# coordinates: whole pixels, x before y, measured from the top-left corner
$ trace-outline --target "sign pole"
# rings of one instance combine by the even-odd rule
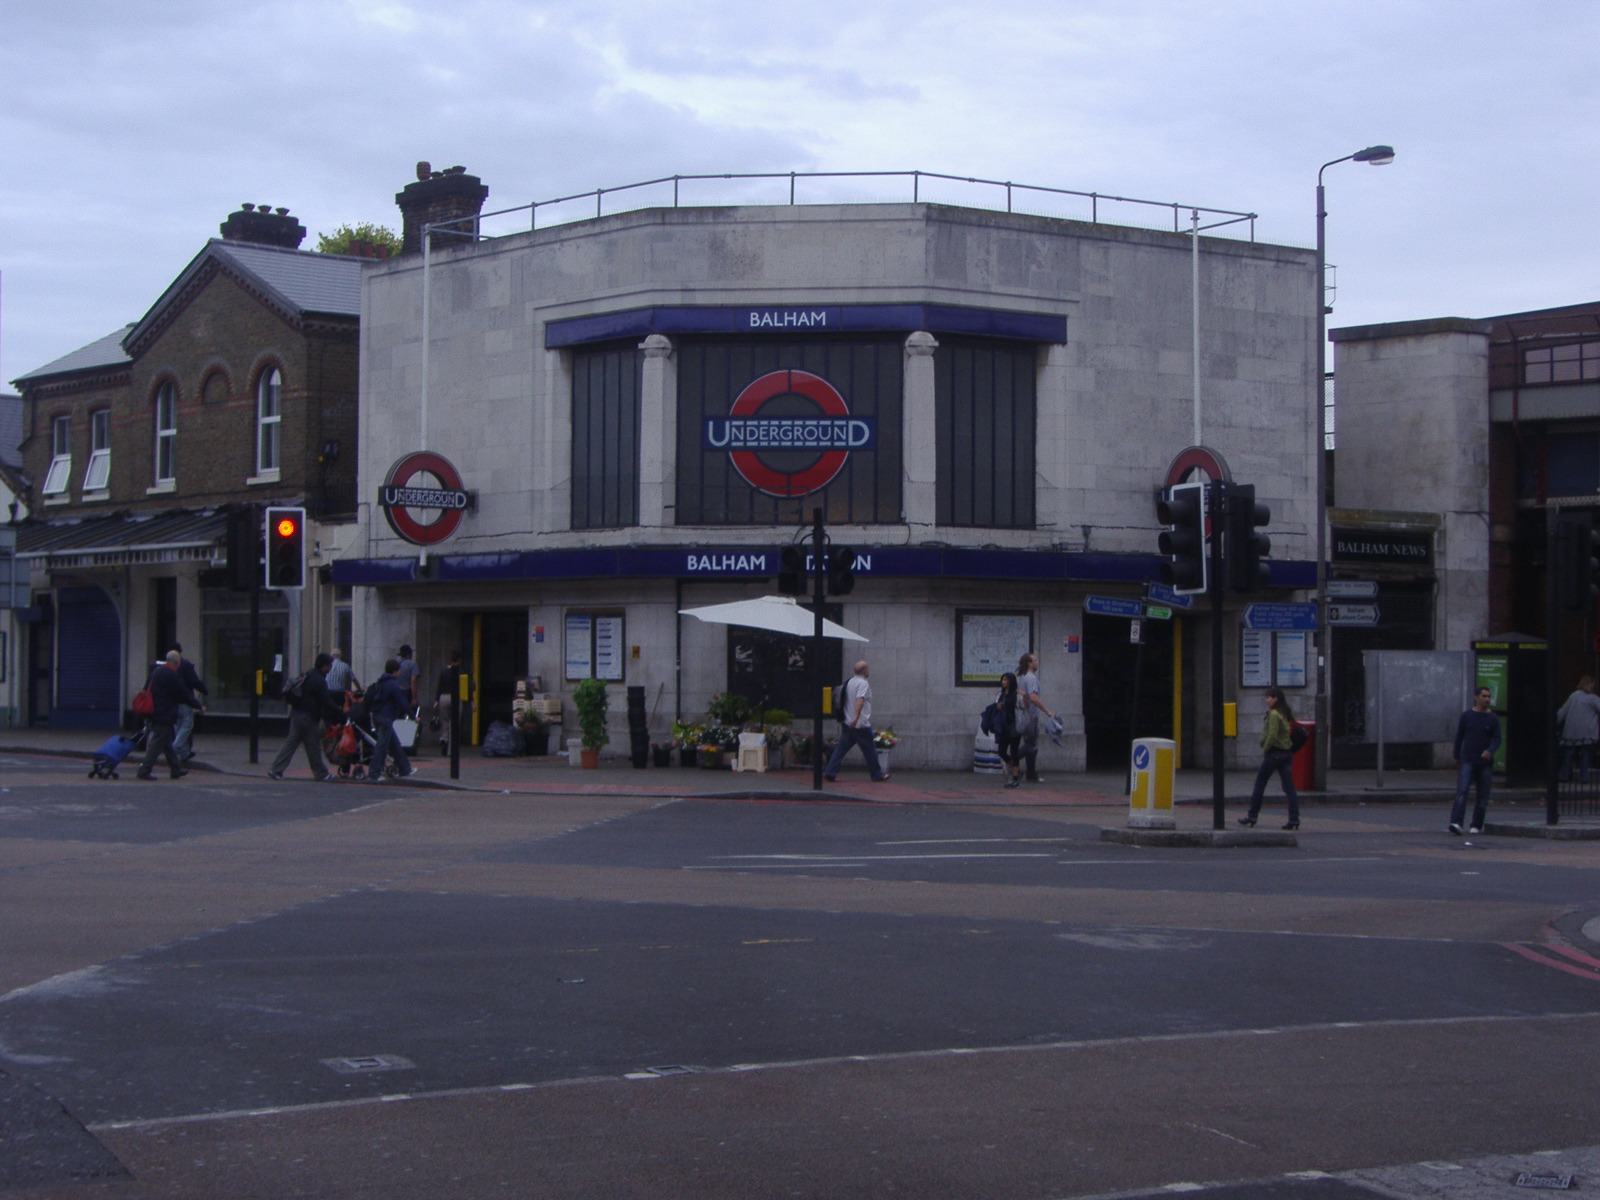
[[[813,693],[816,710],[812,753],[813,765],[813,791],[823,792],[823,763],[822,756],[824,745],[822,699],[825,685],[823,673],[823,610],[826,585],[823,510],[818,507],[813,509],[812,553],[814,614],[813,633],[811,642]]]
[[[1222,576],[1221,535],[1226,501],[1225,484],[1214,480],[1207,489],[1209,505],[1208,552],[1210,556],[1209,585],[1211,600],[1211,704],[1213,775],[1213,829],[1220,831],[1226,828],[1223,715],[1224,695],[1223,679],[1224,663],[1223,621],[1224,617],[1224,592]]]

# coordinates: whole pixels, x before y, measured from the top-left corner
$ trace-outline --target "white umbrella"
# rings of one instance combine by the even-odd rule
[[[758,598],[683,610],[679,614],[692,616],[709,623],[744,626],[768,630],[800,637],[812,636],[814,632],[814,615],[790,596],[764,596]],[[827,637],[865,642],[870,640],[824,618],[823,634]]]

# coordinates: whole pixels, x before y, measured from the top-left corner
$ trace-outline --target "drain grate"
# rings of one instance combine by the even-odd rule
[[[1557,1174],[1539,1174],[1523,1172],[1517,1175],[1514,1181],[1515,1186],[1526,1188],[1557,1190],[1568,1190],[1572,1188],[1573,1176]]]
[[[415,1069],[415,1063],[401,1056],[390,1054],[354,1056],[321,1060],[323,1065],[340,1074],[366,1074],[399,1070]]]

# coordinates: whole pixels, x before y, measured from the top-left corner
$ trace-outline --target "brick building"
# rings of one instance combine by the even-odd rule
[[[19,530],[18,557],[31,568],[32,620],[26,635],[24,721],[69,726],[114,726],[153,659],[179,640],[211,684],[213,714],[243,713],[257,664],[294,663],[334,641],[348,610],[318,568],[350,532],[356,505],[357,369],[361,259],[298,250],[306,230],[285,210],[244,204],[176,278],[141,319],[15,380],[23,399],[22,456],[32,520]],[[221,579],[229,512],[247,503],[303,505],[308,511],[308,585],[304,592],[265,592],[258,655],[249,647],[248,600]]]

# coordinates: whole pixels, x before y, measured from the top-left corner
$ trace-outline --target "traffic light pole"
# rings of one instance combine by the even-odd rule
[[[1211,600],[1211,749],[1213,761],[1213,829],[1219,831],[1226,828],[1223,710],[1224,706],[1224,586],[1221,548],[1227,501],[1225,484],[1214,480],[1207,488],[1207,509],[1209,513],[1207,552],[1210,558],[1209,589]]]
[[[813,791],[823,791],[823,734],[824,720],[822,708],[823,690],[826,686],[823,673],[823,615],[826,590],[827,557],[825,552],[823,510],[818,507],[813,509],[812,556],[814,618],[811,648],[812,664],[813,694],[816,710],[812,751],[813,769]]]
[[[253,670],[249,685],[250,689],[249,710],[249,751],[248,760],[251,765],[257,765],[259,760],[259,709],[261,669]],[[260,652],[260,585],[258,568],[255,580],[250,590],[250,644],[252,648],[250,661],[258,663]]]

